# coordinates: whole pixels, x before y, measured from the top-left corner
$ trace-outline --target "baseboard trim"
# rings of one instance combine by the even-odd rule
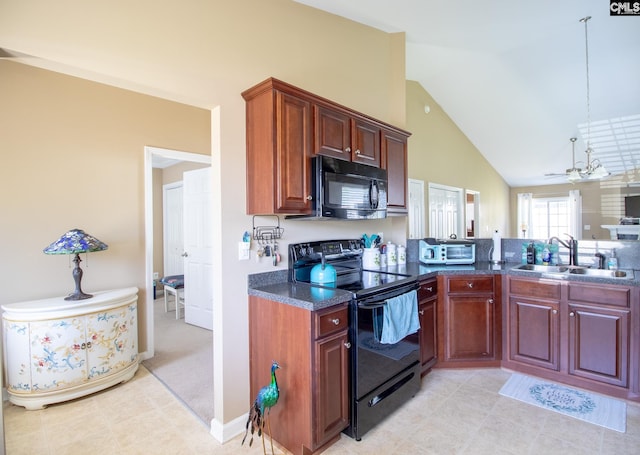
[[[247,418],[247,414],[243,414],[230,422],[226,424],[223,424],[215,418],[211,420],[211,428],[210,433],[217,441],[223,444],[227,442],[243,432],[245,428]]]

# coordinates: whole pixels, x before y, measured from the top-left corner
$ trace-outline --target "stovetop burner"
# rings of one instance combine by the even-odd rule
[[[289,280],[293,282],[303,282],[310,283],[310,277],[311,269],[317,264],[321,263],[322,254],[325,254],[325,262],[335,267],[337,274],[337,282],[335,287],[353,292],[358,296],[362,294],[370,294],[391,286],[400,285],[415,279],[412,275],[371,270],[362,270],[362,244],[360,239],[349,239],[347,240],[309,242],[297,244],[290,244],[289,249]]]

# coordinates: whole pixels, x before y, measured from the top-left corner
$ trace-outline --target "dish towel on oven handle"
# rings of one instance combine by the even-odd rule
[[[381,344],[395,344],[407,336],[414,333],[420,328],[418,315],[417,294],[417,290],[412,291],[386,300],[383,307],[374,312],[374,329],[375,337]]]

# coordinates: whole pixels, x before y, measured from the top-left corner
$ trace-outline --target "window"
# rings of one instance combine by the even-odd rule
[[[563,198],[532,198],[532,214],[531,237],[538,239],[547,239],[553,236],[560,236],[565,233],[568,233],[570,229],[569,224],[570,224],[569,203],[568,197]]]
[[[581,239],[581,198],[578,190],[573,190],[566,196],[543,197],[528,193],[518,193],[518,238],[547,239],[554,235],[560,237],[565,234],[569,234],[577,239]]]

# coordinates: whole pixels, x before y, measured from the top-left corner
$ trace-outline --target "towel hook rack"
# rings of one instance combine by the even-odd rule
[[[253,215],[253,239],[258,241],[261,244],[270,244],[281,238],[283,233],[284,229],[280,227],[280,220],[278,215]],[[261,217],[275,219],[275,224],[267,225],[256,225],[256,217]]]

